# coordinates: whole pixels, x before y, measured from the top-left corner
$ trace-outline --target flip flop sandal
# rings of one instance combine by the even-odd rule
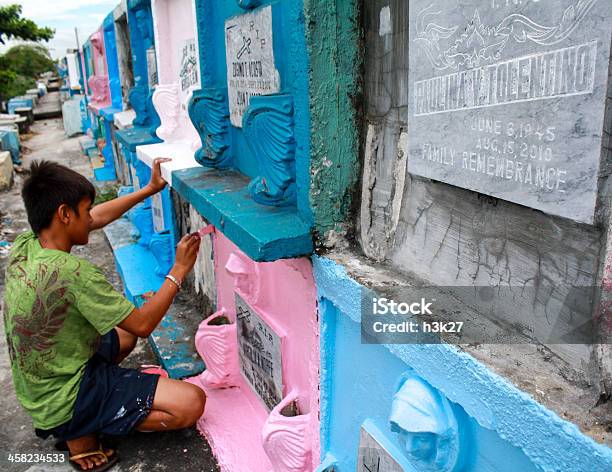
[[[102,449],[98,450],[75,455],[69,457],[70,464],[74,469],[79,471],[98,472],[102,472],[107,470],[114,466],[118,462],[119,458],[117,453],[115,450],[113,455],[109,459]],[[96,456],[102,455],[106,458],[107,462],[94,467],[90,469],[84,469],[75,461],[81,459],[89,457]]]
[[[160,366],[156,365],[142,365],[141,368],[141,372],[143,373],[160,375],[162,377],[168,378],[169,376],[168,372],[165,370]]]

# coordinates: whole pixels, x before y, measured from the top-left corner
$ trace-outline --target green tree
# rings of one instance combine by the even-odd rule
[[[28,78],[17,74],[13,71],[4,69],[0,67],[0,100],[4,101],[16,96],[23,95],[28,89],[33,88],[36,84],[34,79]]]
[[[10,39],[20,39],[28,41],[39,41],[43,40],[48,41],[53,37],[55,31],[48,27],[40,27],[33,21],[29,19],[21,17],[22,6],[15,4],[4,6],[0,6],[0,43],[5,45],[5,40]]]
[[[55,66],[48,51],[44,46],[36,44],[21,44],[10,48],[6,53],[0,56],[0,100],[7,100],[15,96],[24,94],[26,90],[34,87],[36,78],[43,72],[54,70]]]
[[[0,68],[9,68],[18,74],[27,77],[36,78],[41,73],[54,70],[54,62],[51,57],[47,48],[38,44],[20,44],[10,48],[4,55],[0,56]]]

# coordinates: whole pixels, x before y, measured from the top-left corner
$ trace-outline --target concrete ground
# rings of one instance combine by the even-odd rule
[[[208,445],[195,428],[165,433],[137,433],[118,440],[117,446],[121,461],[111,470],[119,471],[218,471],[217,466]],[[0,470],[31,472],[73,470],[67,463],[62,464],[28,463],[8,463],[8,454],[38,454],[55,453],[53,439],[44,441],[36,437],[29,417],[19,404],[14,393],[3,325],[0,336],[0,451]],[[77,138],[65,138],[61,119],[49,119],[35,122],[31,135],[22,141],[26,148],[23,158],[25,170],[34,159],[48,159],[60,162],[90,178],[92,174],[88,161],[80,151]],[[0,241],[12,242],[17,236],[28,228],[27,218],[20,195],[21,185],[26,175],[18,174],[11,190],[0,193]],[[121,290],[121,281],[115,269],[112,252],[101,230],[91,234],[88,246],[75,248],[73,254],[88,259],[100,267],[114,286]],[[142,339],[136,349],[124,362],[124,366],[132,367],[155,363],[155,359],[146,342]],[[0,244],[0,294],[4,294],[5,281],[4,274],[8,256],[8,248]]]
[[[47,95],[43,96],[33,111],[35,120],[38,120],[50,118],[61,117],[61,108],[60,95],[59,91],[50,91]]]

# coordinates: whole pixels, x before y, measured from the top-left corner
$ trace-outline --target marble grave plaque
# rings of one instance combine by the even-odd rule
[[[140,189],[142,188],[139,179],[138,175],[134,166],[130,163],[129,165],[130,169],[130,172],[132,176],[132,180],[133,186],[135,191]]]
[[[154,229],[156,232],[160,232],[164,231],[165,227],[164,216],[163,210],[162,197],[160,192],[159,192],[151,196]]]
[[[150,88],[158,84],[158,78],[156,58],[156,53],[155,48],[152,46],[146,50],[147,67],[148,79],[148,84]]]
[[[233,126],[242,128],[242,118],[252,96],[273,94],[280,91],[280,77],[275,65],[273,46],[272,23],[272,7],[268,6],[252,12],[230,18],[225,23],[226,62],[227,66],[227,78],[230,119]]]
[[[612,26],[612,9],[608,0],[489,0],[485,1],[433,0],[413,0],[409,15],[409,151],[408,172],[486,194],[580,222],[593,223],[597,192],[597,180],[601,157]]]
[[[385,448],[362,426],[360,430],[360,439],[358,453],[357,472],[404,472],[404,470]]]
[[[198,75],[199,77],[197,51],[194,38],[182,42],[180,50],[180,62],[179,81],[182,92],[185,92],[193,88],[199,84]]]
[[[281,339],[267,323],[236,293],[235,298],[238,329],[239,360],[241,373],[259,397],[269,411],[275,407],[282,399],[282,374]]]

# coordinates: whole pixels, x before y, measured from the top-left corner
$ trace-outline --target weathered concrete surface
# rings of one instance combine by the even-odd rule
[[[358,177],[359,163],[359,112],[362,108],[361,97],[361,71],[363,55],[361,50],[359,2],[354,0],[346,1],[304,0],[304,6],[307,44],[309,56],[309,82],[311,124],[310,177],[310,201],[318,242],[325,245],[333,244],[337,232],[344,233],[344,223],[353,202],[351,197]]]
[[[576,381],[566,363],[545,346],[536,344],[485,344],[473,343],[456,346],[461,350],[478,360],[494,373],[498,374],[541,404],[553,411],[561,418],[576,424],[582,432],[597,442],[612,447],[612,405],[608,401],[594,407],[597,400],[587,383]],[[384,263],[374,264],[361,254],[344,251],[332,251],[325,256],[343,267],[350,278],[379,295],[398,300],[397,295],[402,289],[411,285],[413,280]],[[483,382],[481,390],[471,392],[474,401],[487,401],[486,395],[487,382]],[[424,344],[395,344],[393,348],[418,351]],[[352,300],[356,296],[339,289],[338,297],[345,296]],[[478,320],[484,329],[488,329],[487,319]],[[451,368],[445,377],[449,378],[457,373]],[[416,369],[423,368],[416,363],[412,366]],[[455,387],[454,392],[461,392],[461,388]],[[542,428],[550,427],[542,424]],[[441,338],[447,340],[446,335]]]
[[[63,125],[67,136],[70,137],[83,133],[82,125],[81,110],[80,111],[82,96],[78,95],[63,103],[62,108]]]
[[[357,427],[365,419],[364,412],[381,428],[380,439],[388,438],[391,452],[395,438],[388,436],[389,402],[383,411],[370,404],[370,398],[380,398],[382,405],[389,401],[399,376],[412,370],[449,400],[462,408],[468,416],[458,420],[473,422],[472,439],[464,444],[474,460],[459,470],[481,471],[488,470],[503,471],[530,470],[581,472],[588,470],[609,470],[612,466],[612,449],[598,444],[581,433],[575,425],[561,419],[522,391],[461,350],[464,346],[457,347],[444,343],[369,344],[360,334],[372,289],[379,295],[395,297],[395,290],[405,283],[397,278],[397,274],[380,265],[373,267],[356,255],[332,254],[328,257],[313,257],[313,264],[320,300],[321,331],[326,338],[322,350],[321,377],[322,445],[332,445],[331,453],[338,459],[340,470],[348,449],[356,448],[356,430],[351,439],[345,440],[348,429]],[[505,356],[505,351],[500,349],[500,362],[532,362],[533,353],[526,351],[517,356]],[[482,426],[507,443],[503,444],[477,432]],[[338,392],[354,391],[357,396],[351,404]],[[521,449],[530,461],[523,461],[508,444]],[[435,466],[414,464],[414,470],[439,470]],[[349,374],[354,364],[360,366],[359,375]],[[360,346],[353,353],[349,344]],[[351,408],[354,404],[364,405],[359,409]],[[568,411],[575,405],[570,400]],[[398,452],[396,458],[407,457]],[[348,345],[344,341],[352,338]],[[547,385],[542,389],[550,391]]]
[[[123,0],[113,11],[115,27],[115,34],[116,40],[122,98],[124,105],[129,103],[128,93],[130,89],[134,84],[134,76],[132,70],[132,54],[129,35],[127,17],[127,2]]]
[[[11,155],[9,151],[0,151],[0,191],[9,189],[12,183],[13,179],[13,167],[12,162]]]
[[[210,238],[206,238],[201,245],[200,250],[200,256],[201,260],[197,262],[193,272],[188,274],[183,284],[183,290],[190,295],[190,302],[195,310],[203,314],[212,314],[216,309],[216,285],[214,271],[213,248]],[[171,194],[173,206],[173,211],[176,219],[177,231],[177,238],[179,239],[186,235],[197,231],[204,226],[203,220],[191,205],[172,189]],[[195,274],[199,267],[200,274]]]
[[[60,91],[50,91],[50,88],[48,93],[41,98],[38,103],[34,108],[34,120],[40,120],[50,118],[61,117],[61,110]]]
[[[193,427],[185,430],[166,433],[138,433],[119,440],[117,446],[122,460],[112,471],[142,471],[187,470],[213,472],[218,470],[207,443]],[[43,441],[34,435],[31,420],[19,404],[14,394],[5,337],[3,332],[0,338],[0,389],[3,393],[0,403],[0,470],[37,472],[73,470],[68,464],[11,464],[6,461],[7,453],[54,453],[53,440]],[[77,138],[66,139],[61,121],[56,119],[40,121],[35,124],[33,135],[26,144],[32,152],[23,157],[28,168],[33,159],[49,159],[63,163],[91,178],[92,174],[87,159],[80,151]],[[23,175],[17,175],[16,184],[10,192],[0,193],[0,239],[11,242],[28,227],[26,215],[20,195]],[[89,259],[100,267],[114,286],[120,289],[121,282],[115,268],[112,254],[102,232],[98,230],[91,235],[88,246],[75,248],[74,254]],[[134,353],[127,358],[123,365],[131,367],[155,363],[155,359],[145,340],[141,340]],[[7,251],[0,249],[0,290],[4,290],[4,273],[7,260]]]

